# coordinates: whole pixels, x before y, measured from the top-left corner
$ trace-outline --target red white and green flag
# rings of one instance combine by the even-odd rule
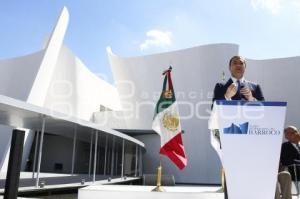
[[[177,105],[173,86],[171,76],[171,72],[172,68],[171,67],[163,73],[164,77],[163,89],[159,100],[156,105],[154,118],[152,128],[155,131],[160,135],[161,139],[161,145],[160,154],[165,155],[171,159],[176,165],[179,169],[183,169],[187,164],[187,160],[182,140],[182,132],[180,122],[179,114]]]

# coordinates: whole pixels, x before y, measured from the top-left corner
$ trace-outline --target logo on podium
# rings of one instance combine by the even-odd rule
[[[230,126],[226,128],[224,128],[224,134],[246,134],[248,133],[248,129],[249,123],[247,122],[239,125],[237,125],[233,123],[232,122],[231,126]]]

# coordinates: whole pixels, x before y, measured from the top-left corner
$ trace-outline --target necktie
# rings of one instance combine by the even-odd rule
[[[240,96],[240,92],[241,86],[240,80],[237,80],[237,92]]]

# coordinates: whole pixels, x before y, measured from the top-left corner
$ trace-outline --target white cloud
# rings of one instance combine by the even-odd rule
[[[250,0],[252,5],[253,9],[258,10],[265,10],[272,13],[274,15],[281,14],[285,13],[289,15],[294,14],[295,14],[300,17],[300,0]]]
[[[148,49],[152,47],[164,47],[162,48],[172,45],[172,33],[168,31],[163,31],[155,29],[151,30],[149,30],[146,34],[147,38],[144,42],[140,44],[140,48],[142,51]]]
[[[282,7],[282,0],[251,0],[251,4],[254,9],[256,10],[261,9],[270,11],[273,14],[278,14]]]

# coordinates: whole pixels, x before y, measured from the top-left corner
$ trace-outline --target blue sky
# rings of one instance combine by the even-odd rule
[[[68,8],[70,15],[70,21],[64,42],[85,64],[91,71],[99,75],[112,84],[113,79],[106,53],[106,47],[110,46],[115,54],[125,57],[136,56],[175,50],[201,45],[216,43],[234,43],[240,45],[240,54],[248,58],[261,59],[279,57],[300,56],[300,0],[294,0],[46,0],[28,0],[24,1],[14,0],[0,1],[0,59],[4,59],[29,54],[41,49],[44,39],[52,31],[63,5]]]

